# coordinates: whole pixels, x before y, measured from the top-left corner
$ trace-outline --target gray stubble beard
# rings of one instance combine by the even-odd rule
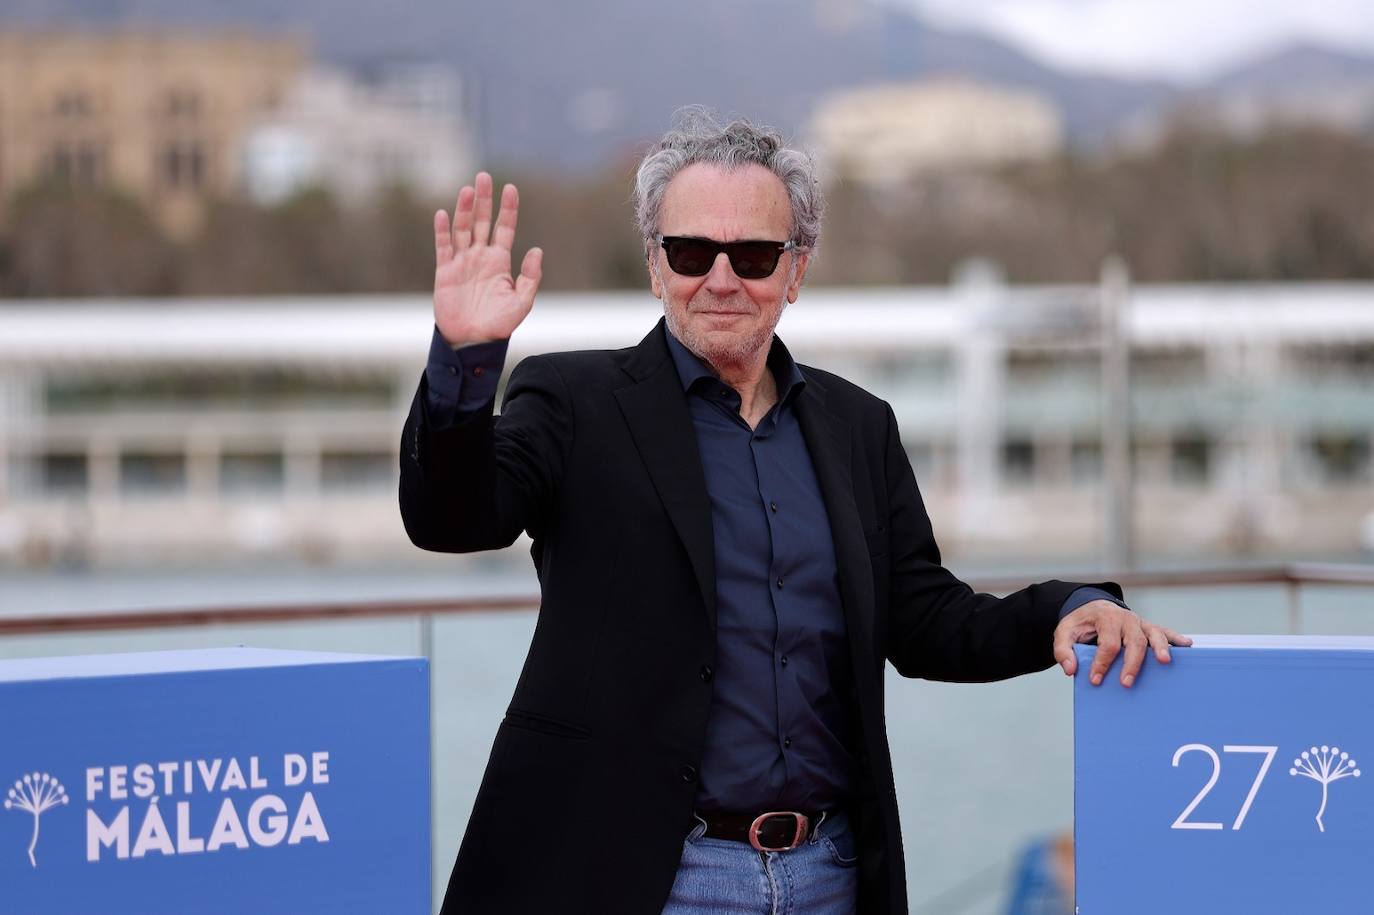
[[[707,342],[687,327],[681,326],[674,311],[669,307],[667,286],[664,282],[656,261],[651,265],[664,296],[664,313],[668,329],[679,342],[718,373],[721,367],[745,367],[751,364],[761,351],[766,353],[771,345],[775,329],[788,303],[786,290],[791,280],[791,271],[795,269],[795,261],[789,268],[789,282],[784,285],[777,321],[733,347],[722,350],[712,349]]]

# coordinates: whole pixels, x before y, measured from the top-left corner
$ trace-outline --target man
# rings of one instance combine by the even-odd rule
[[[653,293],[664,303],[665,318],[634,348],[534,356],[514,369],[499,418],[491,410],[507,341],[533,306],[543,253],[532,248],[513,279],[510,254],[517,222],[518,191],[505,186],[492,232],[492,183],[485,173],[460,192],[453,218],[436,213],[435,335],[428,365],[402,436],[401,510],[411,539],[428,550],[467,551],[504,547],[527,530],[542,589],[541,607],[528,658],[500,728],[444,901],[444,913],[905,912],[905,872],[883,708],[884,661],[908,676],[969,681],[997,680],[1059,664],[1074,674],[1073,643],[1096,637],[1100,648],[1090,676],[1098,684],[1124,647],[1122,683],[1129,687],[1150,648],[1162,663],[1184,638],[1125,610],[1118,586],[1046,581],[1000,599],[974,593],[944,568],[889,406],[832,374],[796,364],[773,331],[785,305],[796,300],[819,235],[822,204],[812,162],[766,129],[690,113],[644,158],[636,180],[636,209]]]

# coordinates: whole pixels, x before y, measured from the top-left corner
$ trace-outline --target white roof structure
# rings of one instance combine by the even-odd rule
[[[429,295],[157,299],[0,300],[0,367],[111,366],[121,364],[314,364],[336,368],[423,364],[433,322]],[[1225,340],[1323,344],[1374,341],[1374,283],[1140,285],[1131,290],[1128,324],[1131,340],[1143,347],[1204,345]],[[808,289],[784,314],[779,333],[796,349],[889,352],[955,346],[981,327],[991,306],[995,315],[1012,315],[1043,302],[1091,303],[1095,287],[1017,287],[968,290],[958,287]],[[544,293],[512,341],[513,354],[634,345],[656,321],[662,306],[645,292]]]

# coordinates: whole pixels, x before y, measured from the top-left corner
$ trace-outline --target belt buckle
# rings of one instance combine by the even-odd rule
[[[775,811],[763,813],[756,817],[749,828],[748,839],[753,848],[762,852],[768,851],[773,852],[792,850],[802,844],[806,837],[809,827],[809,818],[803,814],[791,811]],[[763,846],[759,840],[759,833],[765,821],[771,817],[794,817],[796,825],[795,833],[791,844],[777,847]]]

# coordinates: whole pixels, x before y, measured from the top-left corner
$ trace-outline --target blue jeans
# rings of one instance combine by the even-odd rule
[[[857,880],[855,841],[845,816],[824,817],[812,836],[797,848],[782,852],[758,852],[746,842],[704,837],[705,823],[700,821],[685,839],[679,869],[663,915],[853,915],[856,906]]]

